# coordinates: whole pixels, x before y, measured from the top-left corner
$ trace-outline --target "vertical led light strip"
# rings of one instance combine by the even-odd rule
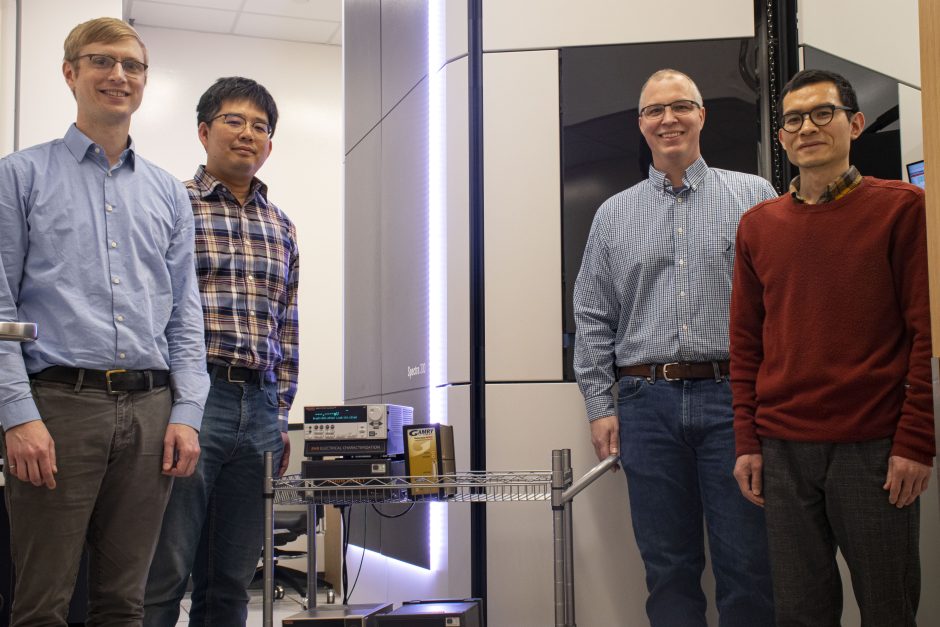
[[[429,0],[428,5],[428,255],[428,303],[429,419],[435,423],[447,423],[447,364],[446,347],[447,341],[446,308],[447,291],[446,278],[447,265],[446,260],[447,191],[446,178],[446,88],[444,66],[446,61],[445,42],[445,0]],[[429,535],[431,571],[439,571],[446,552],[447,504],[435,503],[430,505]]]

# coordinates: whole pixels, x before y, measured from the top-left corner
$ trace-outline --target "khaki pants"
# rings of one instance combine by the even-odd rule
[[[169,388],[113,395],[94,389],[77,390],[72,385],[34,381],[31,388],[40,413],[55,443],[58,472],[56,488],[36,487],[6,474],[6,499],[10,518],[12,553],[16,578],[11,623],[13,627],[64,626],[83,548],[87,544],[89,559],[89,608],[86,626],[124,627],[141,625],[146,580],[173,479],[161,474],[163,440],[173,399]]]

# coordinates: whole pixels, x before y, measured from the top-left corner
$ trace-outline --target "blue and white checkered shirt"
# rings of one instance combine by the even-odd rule
[[[657,363],[721,360],[729,357],[729,307],[736,231],[740,215],[761,201],[778,196],[768,181],[753,175],[711,168],[700,158],[686,170],[682,188],[673,188],[664,173],[650,166],[648,179],[606,200],[595,215],[574,292],[576,335],[574,367],[590,420],[616,414],[611,389],[616,380],[615,367]]]

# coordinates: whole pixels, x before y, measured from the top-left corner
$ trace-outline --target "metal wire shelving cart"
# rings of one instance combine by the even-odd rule
[[[577,481],[573,481],[569,449],[552,450],[552,469],[548,471],[480,471],[433,477],[408,477],[305,479],[295,476],[273,478],[273,453],[265,453],[265,516],[263,606],[263,627],[273,627],[273,508],[275,504],[303,504],[308,506],[308,538],[313,538],[316,525],[315,507],[320,504],[341,505],[422,502],[464,503],[469,502],[515,502],[550,501],[553,520],[554,588],[555,627],[575,627],[573,543],[572,538],[572,499],[617,463],[617,457],[612,455],[594,467]],[[316,571],[315,542],[311,541],[308,553],[308,596],[312,606],[316,603]]]

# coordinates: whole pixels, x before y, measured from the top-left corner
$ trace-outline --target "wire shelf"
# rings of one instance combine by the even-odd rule
[[[440,502],[502,502],[547,501],[551,499],[551,471],[523,471],[501,472],[484,471],[432,477],[403,476],[399,477],[341,478],[306,479],[294,474],[273,481],[275,504],[320,504],[343,505],[371,503]]]

